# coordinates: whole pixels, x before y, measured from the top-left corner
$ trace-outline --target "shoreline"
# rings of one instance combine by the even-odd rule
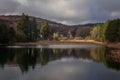
[[[66,40],[68,41],[61,40],[64,42],[70,42],[83,43],[89,43],[102,45],[107,47],[110,48],[120,49],[120,42],[110,42],[112,43],[105,42],[101,42],[93,40]]]
[[[104,45],[104,43],[102,42],[100,42],[92,40],[58,40],[60,41],[53,40],[49,41],[51,40],[43,40],[39,41],[33,42],[19,43],[15,43],[14,45],[44,45],[57,44],[81,44],[88,43],[97,44]]]
[[[31,42],[19,43],[15,43],[11,45],[18,45],[22,46],[29,45],[27,46],[32,45],[44,45],[57,44],[83,44],[88,43],[101,45],[111,48],[113,48],[120,49],[120,42],[109,43],[96,41],[94,40],[58,40],[60,41],[54,40],[40,40],[42,41]]]

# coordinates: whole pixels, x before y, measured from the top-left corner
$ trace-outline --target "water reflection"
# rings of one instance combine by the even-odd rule
[[[20,68],[22,72],[26,72],[30,69],[32,68],[33,70],[36,66],[36,64],[39,64],[44,67],[48,63],[52,61],[59,60],[63,58],[71,58],[87,60],[91,60],[99,63],[103,63],[106,67],[116,70],[120,70],[120,50],[113,49],[109,49],[104,47],[99,47],[101,48],[95,47],[97,48],[67,48],[63,49],[59,48],[0,48],[0,63],[1,67],[5,68],[4,67],[4,65],[18,65]]]
[[[21,46],[6,46],[6,48],[49,48],[54,49],[52,48],[57,49],[59,48],[60,49],[73,48],[97,48],[104,47],[102,45],[92,44],[86,44],[82,43],[84,44],[81,43],[80,45],[78,44],[63,44],[55,45],[57,44],[47,45],[35,45]]]

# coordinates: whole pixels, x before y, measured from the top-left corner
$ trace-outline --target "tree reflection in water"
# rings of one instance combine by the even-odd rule
[[[120,70],[120,50],[109,49],[104,47],[100,48],[78,48],[62,49],[57,49],[41,48],[37,49],[39,48],[0,48],[0,63],[1,67],[5,68],[4,67],[5,64],[12,65],[19,65],[20,68],[22,72],[27,72],[29,69],[30,68],[34,69],[36,65],[37,64],[41,64],[42,66],[47,65],[48,62],[60,59],[65,57],[66,58],[72,57],[75,58],[80,59],[81,57],[84,61],[84,59],[92,60],[96,62],[100,62],[104,64],[105,65],[107,66],[105,67],[111,68],[116,70]]]

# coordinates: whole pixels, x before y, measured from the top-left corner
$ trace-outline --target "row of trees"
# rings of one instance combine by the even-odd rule
[[[13,43],[15,40],[15,32],[13,28],[14,27],[9,27],[4,23],[6,22],[1,22],[0,25],[0,44],[4,44],[7,43],[5,44]]]
[[[23,13],[18,22],[17,26],[17,30],[15,30],[11,25],[11,27],[6,23],[8,22],[0,22],[0,44],[8,43],[12,43],[16,41],[17,42],[24,42],[35,41],[41,39],[45,40],[48,39],[53,39],[57,40],[60,39],[60,38],[62,34],[61,34],[58,32],[53,32],[51,31],[47,22],[48,21],[43,20],[39,26],[38,25],[35,18],[31,17],[28,16]],[[88,35],[89,31],[90,33],[91,40],[92,39],[99,41],[109,41],[111,42],[120,41],[120,19],[115,19],[113,20],[109,20],[102,24],[98,24],[91,28],[91,29],[90,31],[88,27],[87,31],[85,28],[84,32],[82,28],[81,30],[83,31],[80,31],[84,34],[88,34],[83,36],[83,37]],[[71,32],[68,34],[73,35],[72,33],[75,33],[75,29],[71,34]]]
[[[90,34],[91,38],[98,41],[103,41],[116,42],[116,41],[119,42],[120,40],[120,19],[115,19],[113,20],[109,20],[102,24],[97,24],[96,26],[92,27]]]
[[[53,32],[51,31],[47,22],[47,21],[44,20],[42,21],[40,26],[38,26],[36,21],[35,18],[30,18],[28,15],[22,14],[20,21],[18,22],[17,29],[18,29],[17,32],[17,41],[34,41],[40,39],[45,40],[49,39],[53,39],[58,40],[60,36],[59,32]]]
[[[29,18],[29,16],[24,14],[23,14],[20,19],[17,26],[17,41],[33,41],[37,40],[38,34],[37,24],[35,18]]]
[[[106,34],[106,39],[110,41],[120,41],[120,19],[116,19],[114,20],[108,21],[107,24],[108,25],[106,31],[105,36]]]
[[[49,30],[49,26],[47,22],[48,21],[43,20],[40,24],[42,25],[38,25],[35,18],[31,17],[30,17],[27,15],[26,15],[23,13],[18,22],[17,25],[16,30],[12,25],[11,27],[7,21],[5,21],[1,22],[0,20],[0,44],[7,44],[17,42],[29,42],[38,40],[43,39],[41,40],[53,39],[57,39],[57,41],[59,37],[59,33],[57,32],[51,32],[50,28]]]
[[[22,16],[21,16],[19,21],[18,21],[16,29],[12,26],[11,27],[7,21],[0,21],[0,44],[7,44],[17,42],[24,42],[35,41],[39,39],[49,39],[51,34],[52,34],[50,31],[49,26],[47,22],[47,21],[44,20],[40,23],[42,24],[38,26],[38,25],[35,18],[31,17],[30,18],[27,14],[26,16],[23,12]]]
[[[30,18],[28,15],[22,14],[20,21],[19,21],[17,26],[18,32],[17,30],[18,34],[17,32],[18,37],[17,35],[17,41],[20,41],[18,40],[23,41],[28,41],[26,42],[31,41],[35,41],[39,39],[43,39],[44,40],[49,39],[52,33],[51,32],[49,28],[49,26],[47,22],[47,21],[44,20],[40,23],[42,24],[38,26],[36,21],[35,18]]]
[[[49,39],[51,32],[49,28],[49,26],[47,22],[43,20],[41,24],[40,33],[40,37],[43,39]]]

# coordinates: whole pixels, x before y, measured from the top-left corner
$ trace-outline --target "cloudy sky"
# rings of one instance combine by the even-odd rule
[[[0,0],[0,15],[6,14],[4,15],[15,14],[20,14],[24,12],[25,13],[29,15],[43,18],[54,21],[70,25],[79,24],[83,24],[93,22],[100,22],[105,21],[109,19],[118,18],[120,17],[120,0]]]

